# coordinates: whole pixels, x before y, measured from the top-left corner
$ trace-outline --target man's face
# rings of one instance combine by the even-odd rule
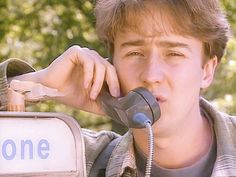
[[[200,89],[208,86],[212,79],[208,76],[213,77],[214,67],[203,67],[203,45],[201,41],[195,38],[188,36],[183,36],[169,32],[164,32],[157,33],[152,30],[152,21],[145,23],[142,29],[142,32],[136,32],[133,30],[126,30],[117,34],[114,43],[114,53],[113,62],[118,74],[119,80],[121,85],[122,93],[125,94],[129,91],[137,87],[145,87],[150,91],[151,91],[158,101],[161,109],[161,117],[157,124],[164,128],[171,127],[175,127],[188,120],[188,117],[193,117],[199,114],[199,99]],[[168,31],[167,27],[164,28]]]

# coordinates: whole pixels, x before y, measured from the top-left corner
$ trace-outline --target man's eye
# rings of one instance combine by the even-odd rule
[[[139,52],[132,52],[128,53],[128,56],[143,56],[143,54]]]
[[[172,57],[181,57],[185,56],[181,53],[175,52],[171,52],[167,53],[167,56]]]

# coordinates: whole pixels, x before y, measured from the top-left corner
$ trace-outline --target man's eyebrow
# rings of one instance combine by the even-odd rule
[[[159,46],[167,48],[172,48],[179,47],[188,49],[190,52],[191,50],[188,44],[179,42],[169,41],[160,41],[156,44]]]
[[[190,51],[191,51],[191,50],[188,44],[180,42],[170,41],[158,41],[157,44],[157,46],[159,46],[167,48],[173,48],[178,47],[185,48]],[[138,40],[133,40],[127,41],[121,44],[121,48],[125,47],[134,46],[142,46],[146,44],[146,41],[141,39],[136,39]]]
[[[141,39],[137,39],[139,40],[132,40],[125,42],[121,44],[121,48],[125,47],[134,46],[140,46],[145,45],[145,41]]]

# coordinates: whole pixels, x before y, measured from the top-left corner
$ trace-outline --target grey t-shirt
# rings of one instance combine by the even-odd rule
[[[210,123],[213,137],[212,136],[213,140],[211,146],[208,152],[198,161],[190,166],[182,168],[176,169],[169,169],[161,167],[155,164],[152,165],[152,170],[151,177],[210,177],[214,166],[214,164],[216,157],[216,143],[215,136],[211,120],[208,117],[209,123]],[[146,162],[147,160],[145,156],[141,150],[140,151],[138,147],[135,147],[135,152],[136,160],[138,175],[139,177],[143,177],[145,172]],[[204,116],[207,117],[207,115]]]

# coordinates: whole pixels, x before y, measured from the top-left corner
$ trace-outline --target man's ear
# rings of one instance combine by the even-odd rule
[[[212,58],[204,64],[203,69],[202,81],[201,86],[202,89],[206,88],[210,86],[213,80],[216,67],[218,63],[217,57],[215,56]]]

